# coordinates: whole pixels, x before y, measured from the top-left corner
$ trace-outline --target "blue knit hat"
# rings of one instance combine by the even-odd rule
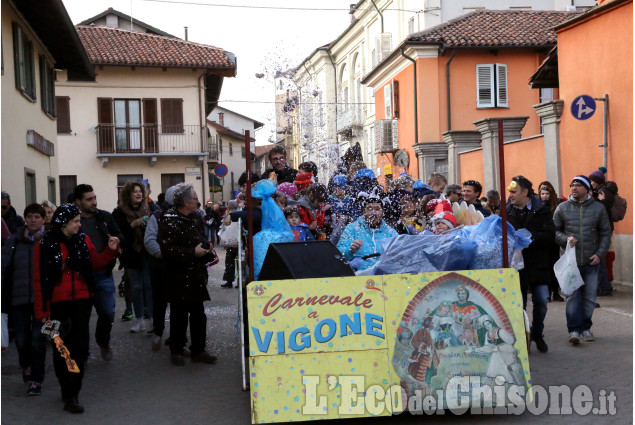
[[[591,185],[590,181],[588,177],[583,175],[579,175],[575,177],[574,177],[571,183],[576,182],[581,184],[586,188],[587,192],[591,190]]]
[[[348,184],[348,180],[346,176],[340,175],[338,175],[332,178],[332,186],[346,188]]]
[[[372,170],[371,170],[367,168],[363,168],[365,169],[361,169],[356,173],[355,178],[363,177],[376,178],[376,177]]]

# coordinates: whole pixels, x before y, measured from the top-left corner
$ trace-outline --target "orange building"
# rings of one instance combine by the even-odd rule
[[[556,44],[556,36],[552,28],[580,14],[579,12],[496,10],[479,10],[465,15],[425,31],[411,35],[390,55],[366,76],[362,82],[372,88],[375,95],[377,144],[382,152],[378,156],[378,168],[396,160],[402,167],[392,172],[398,174],[404,171],[413,177],[425,181],[432,172],[446,173],[450,183],[457,183],[466,178],[481,178],[485,190],[498,188],[498,158],[493,151],[498,139],[492,131],[492,118],[505,117],[505,140],[515,140],[540,133],[540,120],[532,106],[542,101],[541,92],[529,88],[526,81]],[[463,153],[482,148],[481,163],[476,167],[468,166],[464,169],[459,157]],[[397,149],[408,153],[395,156]]]
[[[599,1],[599,5],[581,15],[553,28],[558,36],[557,47],[531,78],[532,88],[559,87],[559,100],[536,106],[536,110],[551,108],[558,111],[555,138],[551,141],[545,131],[545,148],[551,145],[555,149],[556,155],[546,155],[545,160],[550,173],[563,194],[567,195],[571,178],[577,174],[589,174],[603,164],[608,168],[607,179],[616,182],[619,188],[619,195],[627,200],[628,206],[626,217],[615,225],[613,247],[616,253],[614,272],[616,280],[632,282],[633,170],[633,0],[615,0],[611,1]],[[585,120],[576,119],[576,115],[586,118],[590,105],[579,105],[575,99],[581,95],[587,95],[595,99],[594,114]],[[584,114],[579,114],[579,107],[584,107]],[[606,137],[606,147],[599,147],[603,144]]]

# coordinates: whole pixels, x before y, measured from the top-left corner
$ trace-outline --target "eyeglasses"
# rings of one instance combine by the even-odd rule
[[[271,161],[274,162],[280,162],[286,160],[286,157],[282,156],[281,157],[277,157],[271,158]]]

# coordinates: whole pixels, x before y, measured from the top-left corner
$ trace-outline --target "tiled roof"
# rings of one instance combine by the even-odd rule
[[[102,26],[91,26],[77,25],[77,31],[91,62],[96,65],[157,66],[155,67],[216,69],[223,75],[234,76],[236,71],[236,66],[233,60],[233,54],[224,51],[220,48],[196,43],[180,39]]]
[[[277,146],[274,144],[268,144],[266,145],[256,146],[255,151],[256,158],[257,157],[267,154],[274,146]]]
[[[421,32],[412,34],[405,42],[409,44],[439,44],[449,48],[514,47],[531,47],[538,46],[551,47],[556,44],[556,35],[552,28],[564,22],[581,14],[581,12],[510,10],[480,10],[466,14],[442,24]]]

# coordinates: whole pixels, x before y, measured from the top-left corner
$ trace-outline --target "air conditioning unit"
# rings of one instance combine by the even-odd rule
[[[380,152],[391,152],[398,149],[398,129],[397,120],[390,119],[375,121],[375,132],[376,150]]]

